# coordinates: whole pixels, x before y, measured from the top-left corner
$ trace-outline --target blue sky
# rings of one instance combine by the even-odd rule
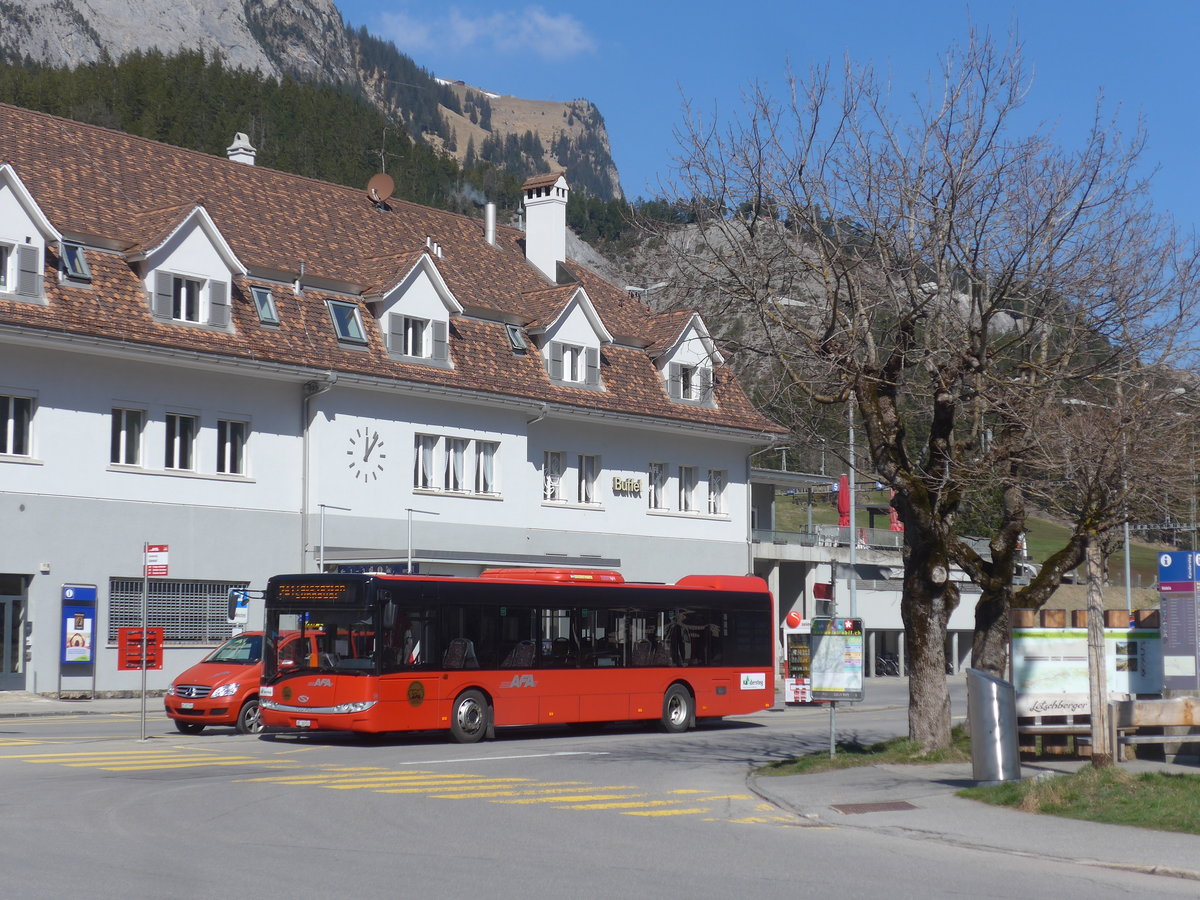
[[[798,72],[828,60],[839,63],[846,54],[887,74],[900,95],[920,88],[945,47],[964,38],[970,22],[1004,40],[1014,23],[1036,76],[1027,108],[1030,123],[1050,122],[1062,143],[1072,146],[1088,125],[1099,91],[1129,129],[1142,114],[1150,136],[1146,162],[1156,167],[1154,202],[1190,231],[1200,224],[1200,180],[1195,175],[1200,145],[1200,81],[1194,65],[1200,43],[1200,3],[1195,0],[1037,0],[969,4],[944,0],[794,0],[790,2],[694,0],[688,3],[658,0],[523,4],[506,0],[450,0],[445,5],[389,0],[334,0],[346,20],[386,39],[438,76],[462,80],[488,90],[534,99],[565,100],[583,97],[595,103],[605,119],[623,186],[629,197],[654,195],[658,176],[668,170],[685,97],[703,113],[735,112],[743,86],[754,80],[782,90],[788,63]]]

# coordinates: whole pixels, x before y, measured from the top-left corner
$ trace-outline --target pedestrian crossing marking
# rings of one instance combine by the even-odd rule
[[[395,770],[377,766],[348,766],[306,763],[294,758],[232,754],[217,748],[178,745],[116,750],[74,751],[61,750],[27,751],[16,749],[41,742],[14,738],[0,741],[0,759],[109,772],[154,772],[201,768],[228,769],[249,766],[283,771],[232,778],[231,783],[271,784],[283,787],[317,787],[333,790],[365,790],[380,794],[419,795],[432,799],[473,800],[512,805],[545,806],[561,810],[610,812],[641,817],[708,816],[702,820],[735,824],[795,824],[791,817],[769,814],[775,807],[758,802],[754,814],[735,817],[719,817],[711,804],[733,804],[755,799],[747,793],[714,794],[698,789],[679,788],[660,793],[657,797],[636,785],[599,785],[578,781],[541,781],[519,776],[496,777],[422,769]]]

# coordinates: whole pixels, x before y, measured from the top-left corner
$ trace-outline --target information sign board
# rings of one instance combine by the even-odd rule
[[[1166,552],[1159,555],[1160,618],[1162,641],[1162,688],[1168,690],[1196,691],[1200,687],[1200,618],[1198,614],[1200,565],[1200,554],[1192,552]]]
[[[169,549],[168,545],[161,545],[147,544],[145,548],[145,577],[168,577],[168,557]]]
[[[862,618],[813,618],[811,629],[811,657],[812,699],[820,701],[858,702],[864,699],[864,631]]]
[[[62,603],[61,663],[65,666],[91,665],[94,661],[94,638],[97,589],[95,585],[69,585],[62,585],[61,597]]]

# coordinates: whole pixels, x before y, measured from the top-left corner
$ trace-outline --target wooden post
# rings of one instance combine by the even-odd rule
[[[1097,768],[1112,766],[1114,759],[1109,726],[1105,660],[1104,623],[1101,547],[1097,536],[1091,535],[1087,541],[1086,554],[1088,620],[1088,646],[1091,723],[1092,765]]]

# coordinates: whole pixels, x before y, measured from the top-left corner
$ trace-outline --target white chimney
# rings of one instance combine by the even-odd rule
[[[233,142],[226,150],[229,160],[251,165],[255,165],[256,149],[250,144],[247,134],[239,132],[235,134]]]
[[[566,212],[569,190],[565,179],[561,173],[530,177],[522,186],[526,216],[526,257],[553,282],[557,281],[558,264],[566,260]]]
[[[484,210],[485,216],[484,220],[485,226],[485,241],[490,245],[495,245],[496,241],[496,204],[490,202],[485,205]]]

